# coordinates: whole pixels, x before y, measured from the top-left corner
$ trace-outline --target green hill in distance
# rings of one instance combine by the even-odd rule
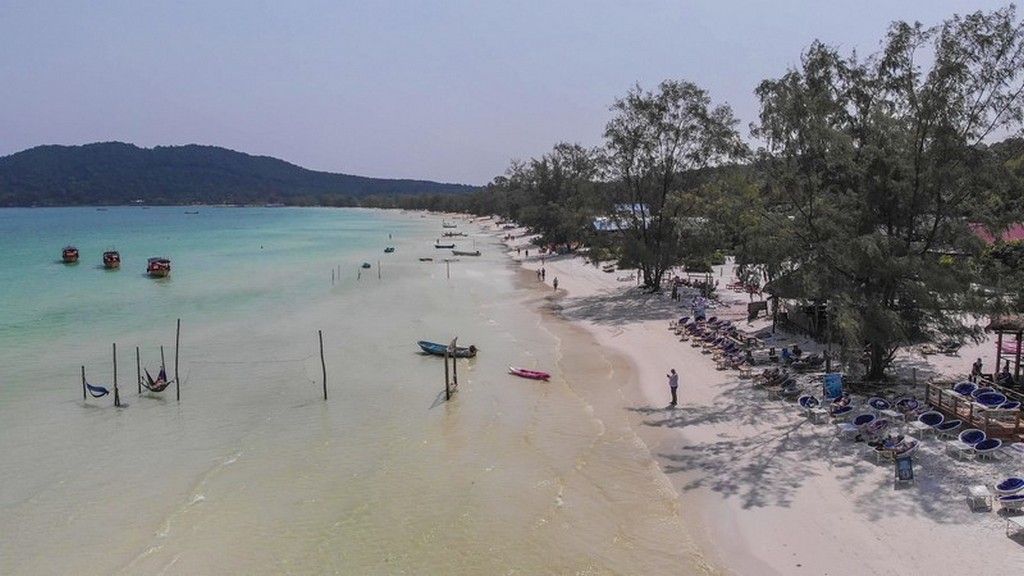
[[[356,206],[366,197],[451,194],[466,194],[478,189],[472,186],[417,180],[373,178],[308,170],[282,160],[264,156],[254,156],[219,147],[198,145],[162,146],[148,149],[125,143],[110,142],[73,146],[49,145],[36,147],[0,158],[0,207],[34,206],[120,205],[139,202],[152,205],[220,204],[262,204]]]

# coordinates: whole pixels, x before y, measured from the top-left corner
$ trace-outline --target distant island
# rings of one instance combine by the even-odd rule
[[[148,204],[153,205],[223,204],[258,205],[268,204],[303,206],[358,206],[373,203],[372,198],[404,196],[468,194],[477,190],[474,186],[417,180],[373,178],[308,170],[282,160],[264,156],[254,156],[223,148],[203,145],[161,146],[149,149],[122,142],[110,142],[73,146],[49,145],[36,147],[0,158],[0,207]]]

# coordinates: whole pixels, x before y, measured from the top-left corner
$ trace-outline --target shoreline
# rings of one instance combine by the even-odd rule
[[[622,401],[638,434],[677,494],[681,516],[709,574],[930,574],[977,570],[1007,571],[1024,570],[1024,536],[1007,537],[998,503],[988,513],[971,511],[964,496],[969,485],[991,485],[1008,476],[1024,474],[1024,459],[1006,451],[996,462],[960,462],[945,454],[941,440],[925,439],[914,458],[915,484],[894,490],[892,464],[875,462],[862,443],[839,440],[832,425],[811,423],[791,400],[769,400],[766,393],[731,370],[718,371],[710,357],[687,345],[667,329],[669,320],[688,314],[665,294],[643,294],[627,281],[630,271],[605,272],[574,255],[543,257],[536,254],[523,228],[512,230],[489,230],[502,241],[510,258],[527,271],[545,268],[544,290],[552,290],[553,278],[560,278],[551,317],[582,328],[599,345],[622,354],[629,387]],[[987,342],[963,350],[958,358],[925,358],[931,373],[954,378],[982,352]],[[716,311],[749,331],[764,326],[763,321],[752,328],[746,324],[744,294]],[[674,367],[680,374],[679,409],[665,409],[669,399],[665,372]],[[804,338],[779,331],[772,340],[777,347]],[[731,279],[717,266],[722,291]]]

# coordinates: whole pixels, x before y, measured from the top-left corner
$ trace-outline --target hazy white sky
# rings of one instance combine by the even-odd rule
[[[118,140],[146,147],[195,143],[222,146],[250,154],[274,156],[310,169],[377,177],[483,184],[504,173],[511,160],[539,157],[561,141],[600,146],[612,103],[636,84],[652,90],[664,79],[690,80],[709,91],[714,102],[731,104],[744,132],[759,110],[753,91],[760,80],[782,76],[814,39],[865,55],[877,51],[890,21],[903,20],[935,25],[954,14],[997,9],[1010,3],[984,0],[418,0],[0,0],[0,157],[41,144],[77,144]]]

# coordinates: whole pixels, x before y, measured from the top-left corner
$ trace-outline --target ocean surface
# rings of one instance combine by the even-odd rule
[[[623,410],[625,362],[547,316],[547,293],[529,285],[484,223],[459,222],[459,249],[480,249],[481,257],[456,257],[432,245],[443,233],[441,216],[410,212],[326,209],[134,206],[125,208],[0,209],[0,574],[704,574],[686,540],[677,497]],[[460,345],[476,344],[480,354],[457,364],[458,392],[444,401],[444,360],[420,354],[416,340],[446,341],[457,336]],[[137,363],[155,375],[162,357],[175,383],[162,393],[138,392]],[[81,367],[90,383],[113,388],[115,377],[123,407],[114,407],[112,396],[82,399]],[[147,257],[167,256],[174,267],[168,279],[145,276]],[[510,364],[552,372],[549,383],[518,379],[506,373]],[[121,251],[121,270],[103,270],[100,255],[109,248]],[[61,248],[71,243],[82,252],[78,265],[61,264]],[[319,332],[322,336],[329,398],[324,401]]]

